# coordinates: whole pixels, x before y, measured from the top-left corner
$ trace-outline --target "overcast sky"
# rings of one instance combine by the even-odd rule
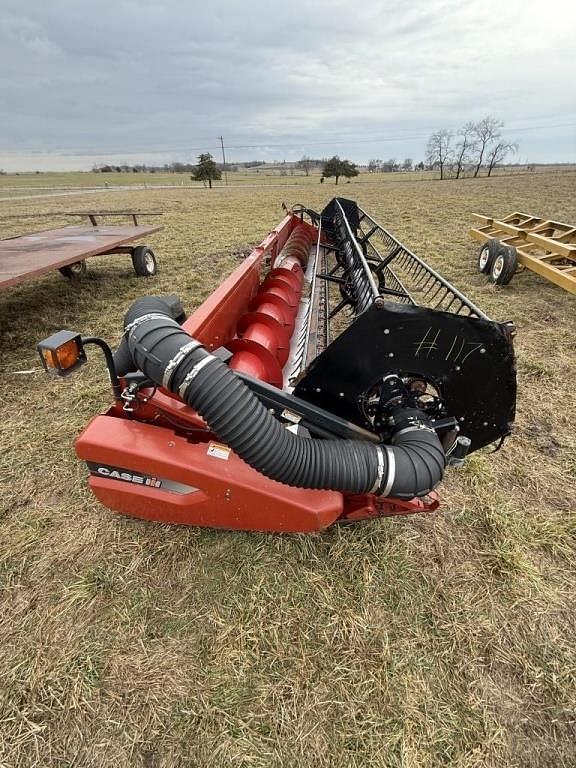
[[[576,14],[574,0],[356,0],[241,0],[114,0],[0,0],[0,166],[9,170],[84,167],[98,161],[156,162],[191,161],[201,151],[217,152],[217,136],[223,134],[230,159],[297,159],[305,153],[318,158],[337,153],[360,163],[372,158],[423,158],[427,135],[438,126],[452,128],[490,113],[505,121],[509,138],[520,143],[519,159],[533,162],[576,161]]]

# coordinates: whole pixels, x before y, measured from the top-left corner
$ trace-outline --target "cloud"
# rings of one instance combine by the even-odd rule
[[[413,155],[425,144],[424,134],[439,126],[451,127],[492,112],[513,127],[576,121],[576,99],[573,88],[576,71],[572,31],[576,17],[574,6],[562,0],[458,2],[454,0],[366,0],[356,4],[340,1],[274,3],[261,0],[214,0],[209,4],[186,0],[118,0],[113,5],[90,0],[4,0],[0,28],[0,152],[139,153],[145,158],[155,152],[179,158],[189,157],[200,146],[213,147],[220,133],[231,146],[276,146],[267,150],[231,149],[231,157],[320,155],[338,151],[359,160],[396,153]],[[543,130],[519,135],[522,156],[532,151],[532,160],[576,159],[575,131],[556,132],[546,150]],[[393,144],[382,139],[406,136]]]

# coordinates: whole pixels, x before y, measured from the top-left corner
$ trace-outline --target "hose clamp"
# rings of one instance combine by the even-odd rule
[[[178,323],[167,315],[158,313],[148,313],[137,318],[125,327],[124,331],[125,335],[128,335],[140,325],[147,321],[155,319],[168,321],[178,326]]]
[[[189,352],[192,351],[203,345],[199,341],[192,339],[191,341],[181,347],[171,360],[167,364],[164,371],[162,382],[162,386],[168,390],[172,378],[177,368]]]
[[[394,443],[399,436],[406,433],[413,432],[420,432],[425,431],[436,434],[434,428],[424,425],[422,422],[417,425],[409,426],[402,429],[397,432],[395,432],[390,441]]]
[[[377,455],[378,461],[377,473],[377,477],[373,486],[370,490],[370,493],[376,493],[380,487],[382,482],[384,470],[384,456],[382,450],[380,446],[376,446]]]
[[[388,471],[387,475],[386,484],[382,491],[381,491],[380,495],[387,497],[391,490],[395,479],[396,471],[396,464],[394,451],[388,446],[384,446],[387,453],[388,463]]]
[[[195,365],[189,372],[184,379],[178,390],[178,393],[181,399],[184,400],[186,391],[189,386],[201,369],[211,362],[217,359],[212,355],[208,355],[208,356]]]

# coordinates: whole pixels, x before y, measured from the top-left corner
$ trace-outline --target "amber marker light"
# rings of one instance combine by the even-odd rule
[[[37,348],[45,370],[49,373],[60,376],[69,375],[87,361],[81,335],[71,331],[62,330],[39,343]]]

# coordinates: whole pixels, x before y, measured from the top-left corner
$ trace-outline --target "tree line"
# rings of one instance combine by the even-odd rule
[[[193,173],[197,164],[180,162],[173,162],[162,165],[138,164],[131,165],[129,164],[95,164],[92,168],[92,172],[97,173]],[[254,160],[226,164],[226,171],[231,172],[235,172],[243,168],[251,169],[266,165],[265,161]],[[224,170],[224,164],[220,162],[215,161],[217,166],[221,171]]]
[[[384,161],[377,159],[370,160],[367,166],[368,173],[422,170],[439,170],[441,180],[450,177],[458,179],[467,172],[477,177],[484,166],[488,175],[510,155],[518,151],[518,143],[506,141],[502,136],[503,122],[490,115],[477,122],[468,122],[456,131],[443,128],[436,131],[429,138],[426,149],[426,161],[415,164],[412,158],[406,158],[400,163],[394,158]],[[193,180],[201,181],[211,187],[213,180],[219,180],[223,170],[234,172],[242,168],[254,169],[267,164],[263,161],[250,161],[224,165],[215,161],[211,154],[203,153],[198,158],[197,164],[176,162],[162,166],[130,165],[97,165],[92,170],[104,173],[116,172],[151,173],[159,171],[178,173],[190,173]],[[334,178],[336,185],[341,177],[349,179],[359,174],[357,165],[336,155],[328,159],[314,159],[306,155],[291,166],[309,175],[312,169],[320,169],[322,183],[327,178]]]
[[[386,173],[402,171],[424,170],[425,166],[423,162],[421,162],[415,165],[413,159],[408,157],[401,162],[397,161],[396,158],[391,158],[387,160],[375,159],[370,159],[367,166],[368,172],[373,173],[379,172]]]
[[[338,184],[339,178],[342,177],[349,179],[358,175],[359,172],[355,164],[347,160],[340,159],[337,155],[327,160],[319,161],[315,161],[305,156],[297,163],[297,167],[303,170],[307,176],[310,170],[313,165],[321,165],[321,183],[326,178],[335,178],[335,184]],[[217,164],[209,153],[199,155],[197,165],[193,167],[191,179],[198,181],[202,181],[205,185],[207,182],[210,189],[212,186],[212,180],[221,180],[221,171]]]
[[[325,178],[335,178],[335,184],[338,184],[339,178],[342,177],[349,179],[358,175],[359,172],[355,164],[347,160],[340,159],[339,156],[334,156],[330,159],[319,162],[305,156],[297,163],[297,167],[303,170],[307,176],[310,170],[313,165],[321,165],[322,173],[320,181],[323,182]],[[212,180],[221,180],[221,171],[217,164],[209,153],[201,154],[198,158],[198,164],[193,169],[191,179],[198,181],[202,181],[205,185],[207,182],[210,189],[212,186]]]
[[[450,177],[458,179],[467,171],[471,171],[476,179],[482,167],[487,168],[487,176],[491,176],[493,170],[510,155],[518,152],[518,143],[506,141],[502,136],[503,122],[491,116],[487,116],[478,122],[468,122],[456,132],[443,128],[436,131],[431,135],[426,148],[426,161],[429,168],[439,170],[441,180]]]

